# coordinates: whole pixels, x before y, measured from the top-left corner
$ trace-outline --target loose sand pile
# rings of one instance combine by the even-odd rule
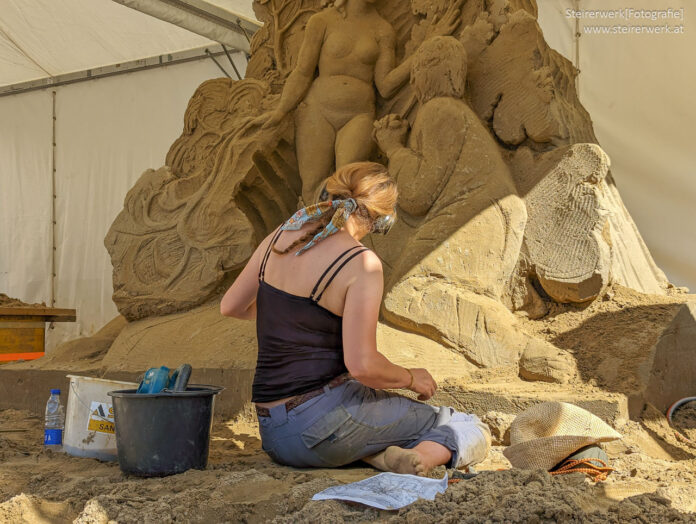
[[[38,303],[27,303],[15,298],[10,297],[4,293],[0,293],[0,307],[47,307],[44,302]]]
[[[644,366],[650,369],[651,362],[641,363],[652,357],[648,349],[658,341],[677,312],[692,295],[685,294],[684,288],[673,288],[668,295],[645,294],[613,283],[603,298],[596,300],[588,305],[560,304],[549,300],[545,301],[549,313],[539,320],[520,317],[521,327],[531,335],[542,338],[571,353],[577,364],[583,383],[609,391],[632,395],[639,389],[645,373]]]
[[[542,471],[510,470],[501,447],[495,447],[475,478],[454,484],[434,501],[419,501],[399,511],[379,511],[357,504],[334,501],[310,501],[313,494],[333,485],[360,480],[377,472],[361,464],[332,470],[323,469],[301,470],[274,465],[261,450],[256,425],[251,417],[214,425],[208,469],[159,479],[140,479],[123,475],[116,464],[77,458],[41,449],[42,419],[25,412],[9,410],[0,412],[0,523],[37,522],[119,523],[214,522],[398,522],[650,522],[694,522],[696,506],[696,450],[669,438],[669,427],[653,419],[649,430],[644,423],[630,422],[620,430],[625,438],[606,447],[615,471],[605,483],[594,484],[579,474],[555,478]],[[433,474],[442,476],[443,468]]]

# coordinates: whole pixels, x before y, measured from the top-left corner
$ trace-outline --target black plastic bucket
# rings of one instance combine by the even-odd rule
[[[135,389],[111,391],[107,394],[113,398],[116,439],[119,464],[123,472],[144,477],[172,475],[191,469],[206,469],[208,457],[210,433],[212,427],[214,396],[225,388],[205,385],[191,385],[183,392],[164,392],[153,394],[137,394]]]

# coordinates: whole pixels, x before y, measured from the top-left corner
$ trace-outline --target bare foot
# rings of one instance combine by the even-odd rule
[[[396,446],[390,446],[384,452],[384,463],[388,471],[404,474],[411,474],[421,476],[426,476],[431,468],[424,464],[421,455],[418,451],[411,449],[406,449]]]
[[[452,459],[452,452],[441,444],[430,441],[419,442],[413,449],[406,449],[396,446],[390,446],[376,454],[364,457],[362,460],[379,470],[426,476],[432,468],[442,464],[446,464]]]
[[[370,465],[375,468],[382,471],[390,471],[386,465],[384,458],[385,454],[385,450],[384,450],[376,454],[364,457],[360,460],[362,460]]]

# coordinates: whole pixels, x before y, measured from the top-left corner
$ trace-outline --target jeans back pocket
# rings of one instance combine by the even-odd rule
[[[304,444],[309,448],[313,448],[321,442],[333,436],[342,425],[346,423],[351,417],[347,410],[341,405],[339,405],[314,422],[301,434],[301,438]]]

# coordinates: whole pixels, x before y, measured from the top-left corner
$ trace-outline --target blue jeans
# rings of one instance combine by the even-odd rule
[[[335,388],[324,387],[324,393],[288,411],[283,404],[270,408],[270,416],[258,417],[263,450],[277,463],[295,467],[338,467],[377,453],[392,445],[411,448],[424,441],[438,442],[453,453],[448,467],[459,468],[481,462],[486,456],[490,447],[490,431],[476,416],[458,412],[449,407],[434,407],[391,392],[369,388],[352,379]]]

